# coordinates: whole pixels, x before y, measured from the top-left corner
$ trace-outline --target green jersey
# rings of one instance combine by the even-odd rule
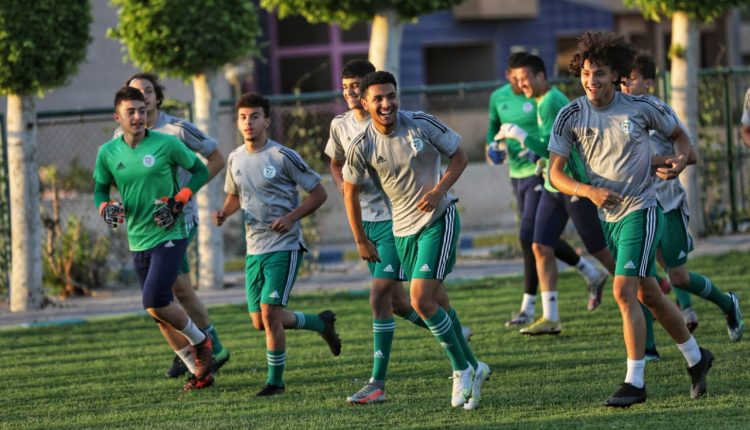
[[[545,175],[545,189],[551,192],[560,192],[550,183],[549,176],[549,152],[547,148],[554,124],[556,118],[559,111],[569,103],[568,99],[560,90],[553,86],[537,101],[537,119],[541,146],[534,148],[534,152],[541,157],[545,159],[547,167],[547,171]]]
[[[502,124],[507,123],[515,124],[524,130],[529,135],[525,141],[533,144],[539,140],[539,132],[536,120],[536,102],[532,99],[526,97],[522,94],[514,94],[510,84],[506,84],[494,91],[490,97],[489,108],[489,125],[487,135],[487,142],[491,143]],[[519,157],[518,153],[522,150],[520,143],[513,139],[506,139],[508,150],[508,164],[511,178],[525,178],[535,175],[536,166],[525,157]]]
[[[114,138],[99,148],[93,177],[97,183],[117,185],[121,195],[125,213],[130,251],[145,251],[169,240],[188,238],[188,234],[182,214],[171,229],[165,229],[156,225],[152,215],[155,208],[154,201],[165,196],[174,196],[179,190],[178,166],[189,170],[196,162],[196,155],[176,137],[152,131],[146,131],[146,136],[135,148],[131,148],[121,137]]]

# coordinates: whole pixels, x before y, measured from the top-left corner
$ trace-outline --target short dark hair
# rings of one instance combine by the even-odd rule
[[[258,107],[262,107],[265,117],[270,117],[270,104],[269,100],[265,97],[257,93],[245,93],[238,99],[235,105],[235,110],[245,107],[249,108]]]
[[[151,73],[140,72],[133,75],[125,81],[124,86],[129,86],[135,80],[148,80],[152,85],[154,89],[156,96],[156,100],[157,108],[160,108],[163,102],[165,97],[164,92],[165,87],[160,83],[158,75]]]
[[[386,71],[377,71],[367,74],[363,79],[361,85],[361,90],[364,94],[370,86],[376,85],[387,84],[392,84],[396,90],[397,88],[397,83],[395,77],[390,73]]]
[[[573,56],[569,64],[569,71],[579,77],[585,61],[587,60],[592,63],[602,66],[609,66],[615,74],[619,75],[620,80],[630,74],[631,69],[636,53],[636,48],[622,36],[615,33],[587,32],[578,39],[578,50]]]
[[[116,111],[118,107],[123,101],[140,101],[145,103],[145,99],[143,94],[137,89],[129,86],[122,87],[116,92],[114,100],[114,107]]]
[[[656,65],[654,57],[648,53],[644,52],[640,52],[636,57],[633,64],[632,69],[638,71],[642,75],[644,79],[656,79]]]
[[[541,72],[544,74],[545,80],[547,77],[545,65],[543,61],[539,56],[535,55],[526,55],[523,59],[519,61],[517,68],[528,68],[534,76]]]
[[[362,78],[368,74],[374,72],[376,69],[372,63],[367,60],[359,59],[355,59],[350,61],[345,64],[342,70],[342,79]]]
[[[520,67],[520,64],[529,54],[525,52],[515,52],[508,57],[507,64],[507,68],[510,69]]]

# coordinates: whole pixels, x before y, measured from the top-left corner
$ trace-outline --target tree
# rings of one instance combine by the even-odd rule
[[[698,22],[709,22],[721,16],[732,7],[744,4],[748,0],[623,0],[628,7],[636,6],[641,10],[645,18],[658,21],[663,17],[672,18],[672,38],[669,52],[671,60],[671,105],[680,119],[685,123],[693,142],[697,142],[698,116],[698,55],[699,51]],[[695,235],[703,235],[705,227],[697,177],[696,167],[690,165],[680,178],[688,194],[688,203],[691,208],[690,229]],[[695,151],[699,150],[696,144]]]
[[[42,280],[41,232],[39,182],[36,160],[36,112],[33,97],[45,90],[63,85],[75,73],[80,62],[84,60],[87,46],[90,41],[89,30],[92,19],[88,0],[72,0],[64,2],[53,0],[36,0],[30,3],[13,0],[0,0],[0,69],[0,95],[7,96],[8,136],[8,157],[12,236],[12,263],[10,309],[15,312],[42,307],[44,300]]]
[[[335,23],[344,28],[348,28],[356,22],[372,20],[372,25],[369,52],[369,59],[378,70],[387,70],[399,78],[400,49],[404,21],[414,19],[420,15],[449,8],[462,2],[464,0],[382,0],[378,1],[368,0],[261,0],[260,5],[269,10],[276,10],[280,18],[299,13],[311,23]]]
[[[179,0],[144,2],[140,0],[112,0],[113,4],[120,7],[120,22],[107,33],[110,37],[118,39],[127,49],[127,55],[137,66],[145,71],[158,72],[192,81],[194,90],[195,121],[197,126],[211,136],[218,136],[218,101],[215,96],[218,73],[225,64],[241,60],[257,53],[256,39],[260,34],[260,28],[257,18],[257,10],[252,1],[220,0],[206,0],[199,2],[188,0]],[[223,241],[220,230],[209,222],[211,208],[219,208],[222,203],[222,181],[213,179],[197,197],[199,217],[204,221],[199,224],[199,287],[218,288],[223,287]]]

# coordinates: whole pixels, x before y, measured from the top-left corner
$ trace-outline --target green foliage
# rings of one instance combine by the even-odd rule
[[[401,0],[260,0],[261,6],[269,10],[276,10],[280,18],[298,14],[303,16],[311,23],[334,23],[347,28],[359,21],[370,21],[375,14],[379,11],[391,8],[395,9],[403,19],[412,19],[421,15],[449,8],[462,2],[464,0],[411,0],[407,1]]]
[[[118,40],[127,48],[127,55],[137,67],[147,71],[157,71],[185,79],[221,67],[227,63],[255,54],[256,50],[256,40],[261,34],[256,7],[252,1],[221,0],[206,0],[198,2],[191,0],[157,0],[146,2],[139,0],[112,0],[112,4],[119,7],[119,23],[107,32],[108,36]]]
[[[705,22],[709,22],[714,20],[733,7],[747,4],[747,0],[639,0],[623,0],[625,5],[629,7],[636,7],[640,9],[645,18],[655,21],[659,21],[663,17],[671,17],[673,13],[679,11],[687,13],[690,18]]]
[[[75,74],[79,63],[85,59],[87,46],[90,41],[89,29],[92,20],[89,0],[70,0],[66,1],[48,0],[21,1],[17,0],[0,0],[0,82],[0,95],[15,94],[29,94],[63,85],[69,77]]]

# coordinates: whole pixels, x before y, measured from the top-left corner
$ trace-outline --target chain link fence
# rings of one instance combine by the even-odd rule
[[[98,218],[92,202],[92,171],[99,146],[112,138],[116,125],[112,118],[110,108],[70,112],[39,112],[37,153],[42,189],[41,213],[44,220],[48,221],[55,216],[54,205],[55,196],[46,166],[56,166],[60,225],[65,227],[71,217],[78,217],[84,226],[96,235],[106,235],[109,241],[111,274],[107,281],[114,283],[133,282],[124,230],[110,232]],[[699,102],[700,196],[709,234],[718,234],[750,229],[750,167],[747,161],[749,151],[742,145],[739,127],[745,90],[750,86],[750,69],[719,70],[700,73]],[[426,111],[436,116],[463,136],[462,146],[472,161],[484,160],[489,96],[502,82],[479,83],[407,88],[401,90],[401,109]],[[326,173],[328,160],[323,155],[331,118],[347,109],[340,92],[271,96],[271,138],[297,150],[314,169]],[[7,296],[10,255],[10,225],[8,203],[7,166],[3,165],[0,170],[0,291]],[[225,157],[242,142],[235,124],[233,101],[221,102],[218,114],[219,128],[217,139]],[[238,217],[233,217],[235,224],[224,229],[225,248],[228,258],[244,256],[244,233]],[[554,83],[571,99],[582,95],[581,85],[575,78]],[[663,95],[668,79],[659,79],[658,94]],[[3,162],[6,141],[3,134]],[[316,216],[325,217],[325,208]],[[0,117],[0,126],[4,133],[4,122]]]

